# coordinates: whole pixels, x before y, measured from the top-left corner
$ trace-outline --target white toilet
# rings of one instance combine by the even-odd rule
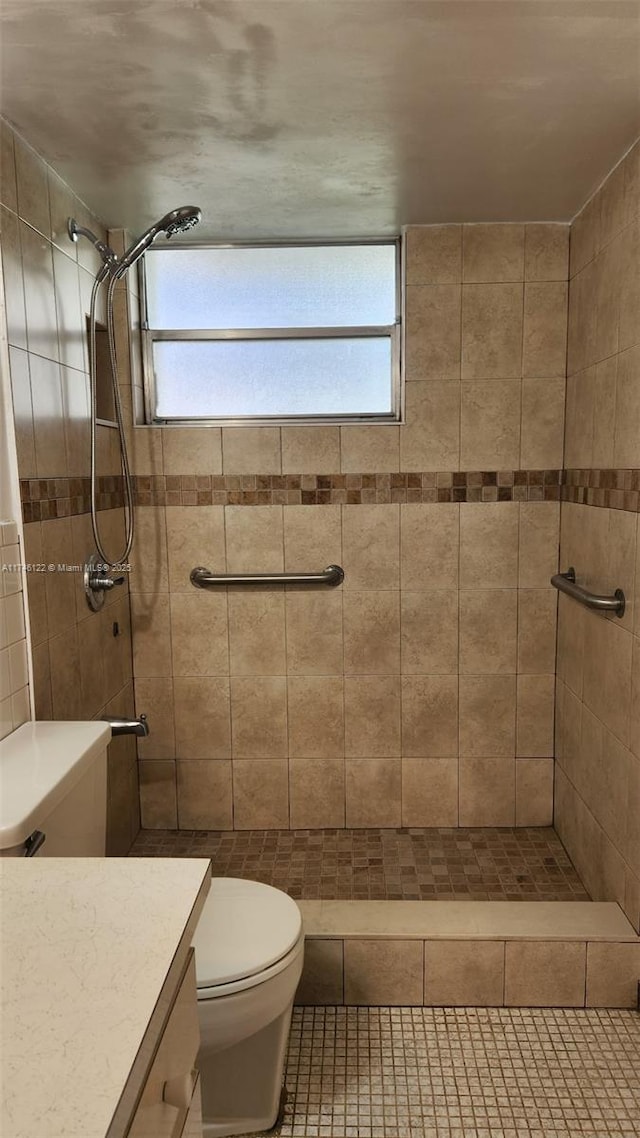
[[[302,971],[304,946],[301,913],[295,902],[283,892],[266,885],[244,880],[214,878],[194,937],[201,1043],[199,1058],[203,1106],[203,1135],[207,1138],[244,1134],[273,1127],[278,1115],[285,1058],[294,997]],[[112,733],[104,723],[38,723],[28,723],[0,742],[0,856],[103,856],[105,851],[106,811],[106,747]]]
[[[198,1064],[201,1075],[204,1138],[244,1134],[273,1127],[278,1115],[285,1058],[294,997],[302,971],[304,946],[301,913],[295,902],[283,892],[264,884],[236,879],[214,878],[194,939],[201,1043]]]

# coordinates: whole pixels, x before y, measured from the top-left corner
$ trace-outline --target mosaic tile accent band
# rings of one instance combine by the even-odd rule
[[[625,469],[603,468],[599,469],[566,469],[563,473],[562,500],[587,505],[636,512],[640,512],[640,469],[629,468]]]
[[[509,501],[565,501],[632,512],[640,512],[640,469],[553,469],[492,471],[258,475],[140,475],[133,478],[136,506],[242,505],[312,505],[411,503],[481,503]],[[21,479],[23,519],[25,523],[89,512],[89,478]],[[98,481],[100,511],[120,507],[124,501],[122,478],[118,476],[101,476]]]
[[[90,478],[62,477],[45,479],[20,479],[20,487],[23,519],[24,523],[40,521],[88,513],[90,509]],[[121,476],[98,476],[98,510],[106,510],[124,506],[123,482]]]

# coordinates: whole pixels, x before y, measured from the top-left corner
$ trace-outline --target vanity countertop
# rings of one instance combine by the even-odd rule
[[[147,1071],[149,1027],[163,1015],[161,994],[168,978],[182,968],[210,885],[209,859],[109,858],[43,858],[0,858],[0,980],[1,990],[0,1075],[2,1083],[0,1133],[6,1138],[118,1138],[124,1133]]]

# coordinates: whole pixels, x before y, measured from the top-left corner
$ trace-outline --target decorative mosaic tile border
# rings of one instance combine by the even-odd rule
[[[485,503],[509,501],[535,502],[560,500],[640,513],[640,469],[556,469],[467,472],[425,472],[276,475],[172,475],[134,476],[135,503],[140,506],[255,505],[430,503]],[[89,478],[21,479],[23,518],[24,523],[87,513],[90,507]],[[122,507],[124,499],[121,476],[101,476],[98,481],[100,510]]]
[[[140,476],[135,478],[136,501],[138,505],[238,505],[355,504],[527,501],[560,500],[561,470],[511,470],[510,471],[321,474],[283,475],[188,475]]]
[[[20,480],[23,521],[25,523],[88,513],[90,509],[90,478],[63,477],[47,479],[24,479]],[[98,476],[98,509],[105,510],[120,507],[124,504],[123,484],[121,476]]]
[[[619,469],[610,468],[588,469],[577,469],[566,469],[563,473],[562,500],[591,506],[623,510],[631,512],[640,512],[640,469],[635,468]]]

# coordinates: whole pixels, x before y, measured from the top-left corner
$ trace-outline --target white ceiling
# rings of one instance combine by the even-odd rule
[[[1,0],[3,112],[109,225],[139,231],[176,204],[199,203],[205,215],[198,236],[225,239],[394,233],[404,224],[450,221],[569,219],[640,132],[640,3],[611,0],[161,0]]]

